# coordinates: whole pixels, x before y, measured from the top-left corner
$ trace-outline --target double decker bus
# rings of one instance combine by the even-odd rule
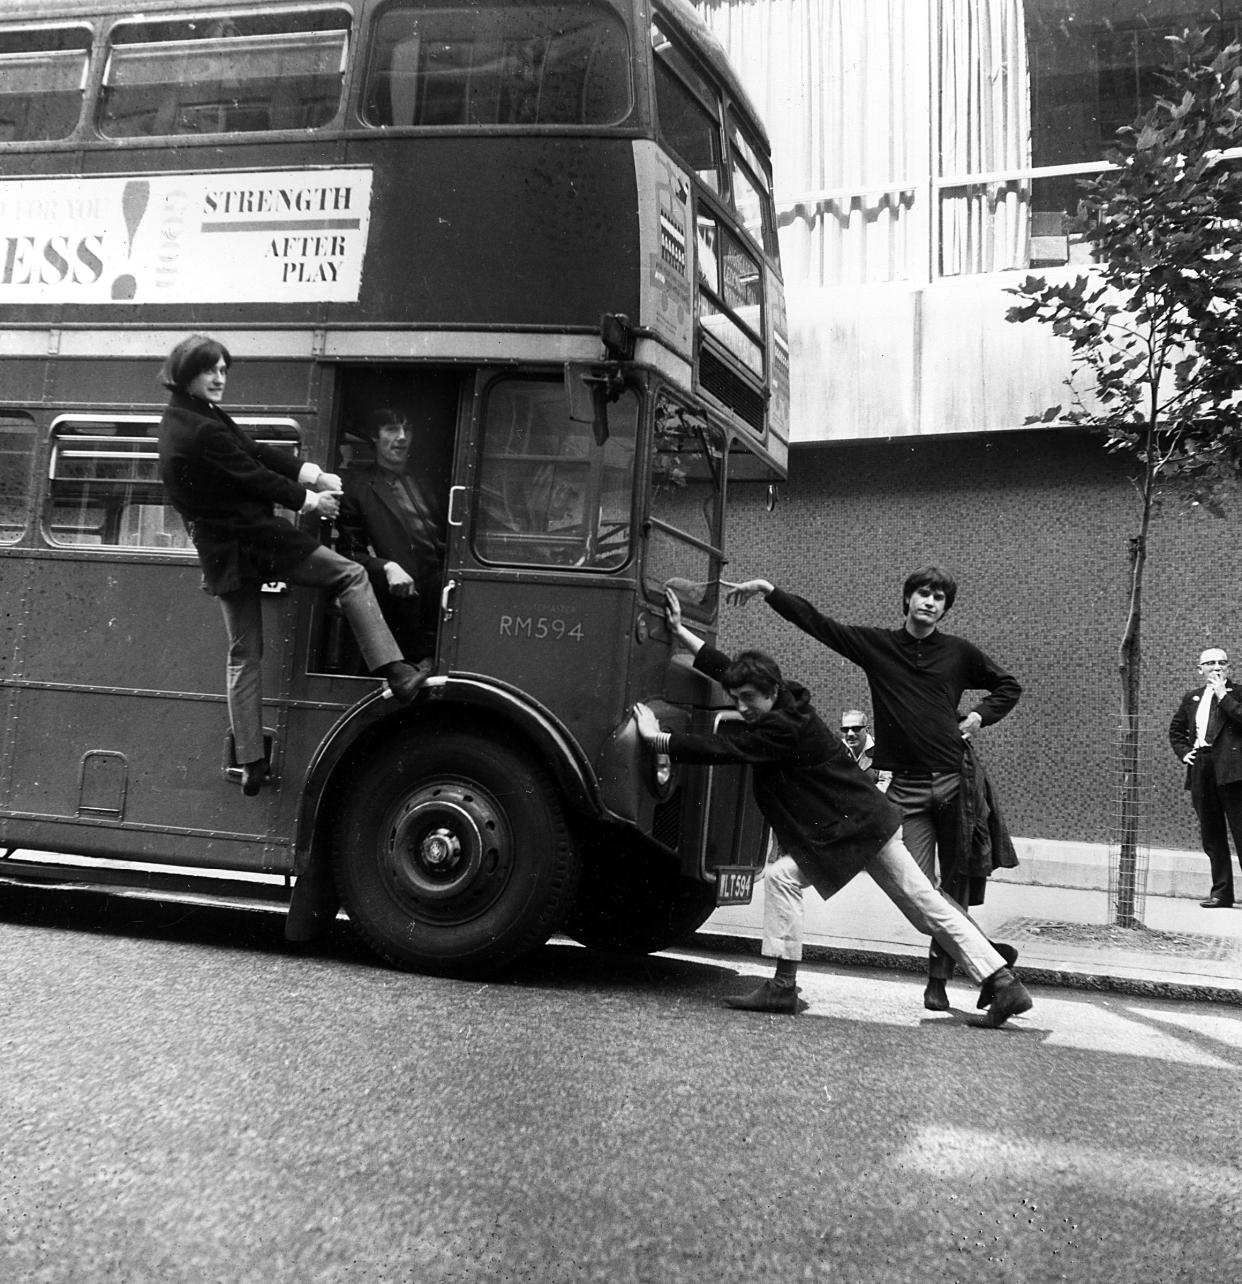
[[[719,47],[684,0],[331,0],[310,4],[153,4],[148,0],[9,0],[0,16],[0,878],[168,888],[199,876],[270,877],[289,894],[286,936],[308,940],[344,907],[365,941],[394,965],[463,976],[496,971],[563,929],[588,946],[656,950],[701,924],[716,904],[749,897],[765,838],[742,769],[673,766],[637,741],[630,709],[643,699],[672,727],[705,730],[727,713],[723,695],[675,653],[662,609],[664,585],[679,586],[688,622],[714,636],[729,484],[780,479],[788,456],[788,357],[766,134]],[[224,632],[188,539],[157,481],[158,362],[190,331],[208,332],[232,350],[229,413],[257,439],[347,474],[373,458],[363,424],[377,407],[399,407],[415,429],[414,468],[447,499],[448,544],[434,672],[413,704],[401,709],[365,671],[332,603],[265,585],[264,729],[274,778],[256,798],[243,797],[224,705]]]

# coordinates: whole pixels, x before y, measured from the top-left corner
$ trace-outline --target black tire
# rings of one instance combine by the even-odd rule
[[[586,947],[628,954],[648,954],[676,944],[696,931],[715,909],[715,886],[680,876],[673,866],[673,858],[645,847],[640,840],[618,837],[610,840],[584,868],[577,900],[564,925],[564,932]]]
[[[510,748],[476,733],[445,731],[383,750],[358,775],[337,817],[334,865],[343,903],[362,938],[387,962],[405,969],[462,977],[493,974],[548,940],[575,901],[580,863],[557,794],[545,773]]]

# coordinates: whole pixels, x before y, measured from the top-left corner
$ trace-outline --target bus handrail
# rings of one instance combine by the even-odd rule
[[[700,539],[654,516],[649,516],[646,523],[648,527],[654,527],[711,555],[718,557],[723,561],[725,556],[722,548]]]

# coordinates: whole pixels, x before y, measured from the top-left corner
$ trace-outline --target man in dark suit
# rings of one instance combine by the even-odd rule
[[[428,484],[408,471],[413,436],[411,426],[399,412],[384,407],[370,415],[369,428],[375,449],[374,466],[343,478],[344,491],[338,522],[338,551],[363,565],[369,573],[385,618],[406,655],[423,662],[428,669],[435,650],[445,547],[445,513]]]
[[[1199,903],[1206,908],[1229,908],[1235,903],[1229,832],[1242,862],[1242,690],[1229,680],[1229,661],[1225,650],[1211,647],[1200,654],[1198,668],[1205,685],[1185,694],[1169,726],[1169,741],[1179,760],[1186,764],[1186,782],[1199,822],[1202,846],[1210,861],[1212,885],[1208,898]]]

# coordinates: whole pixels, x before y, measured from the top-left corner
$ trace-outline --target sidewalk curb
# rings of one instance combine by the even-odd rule
[[[1152,998],[1242,1006],[1242,989],[1228,984],[1214,985],[1118,976],[1056,967],[1032,966],[1022,963],[1018,969],[1024,982],[1062,988]],[[803,945],[803,961],[904,972],[925,975],[927,956],[898,951],[872,950],[814,945]],[[760,955],[760,940],[751,937],[695,932],[686,942],[708,953]]]

